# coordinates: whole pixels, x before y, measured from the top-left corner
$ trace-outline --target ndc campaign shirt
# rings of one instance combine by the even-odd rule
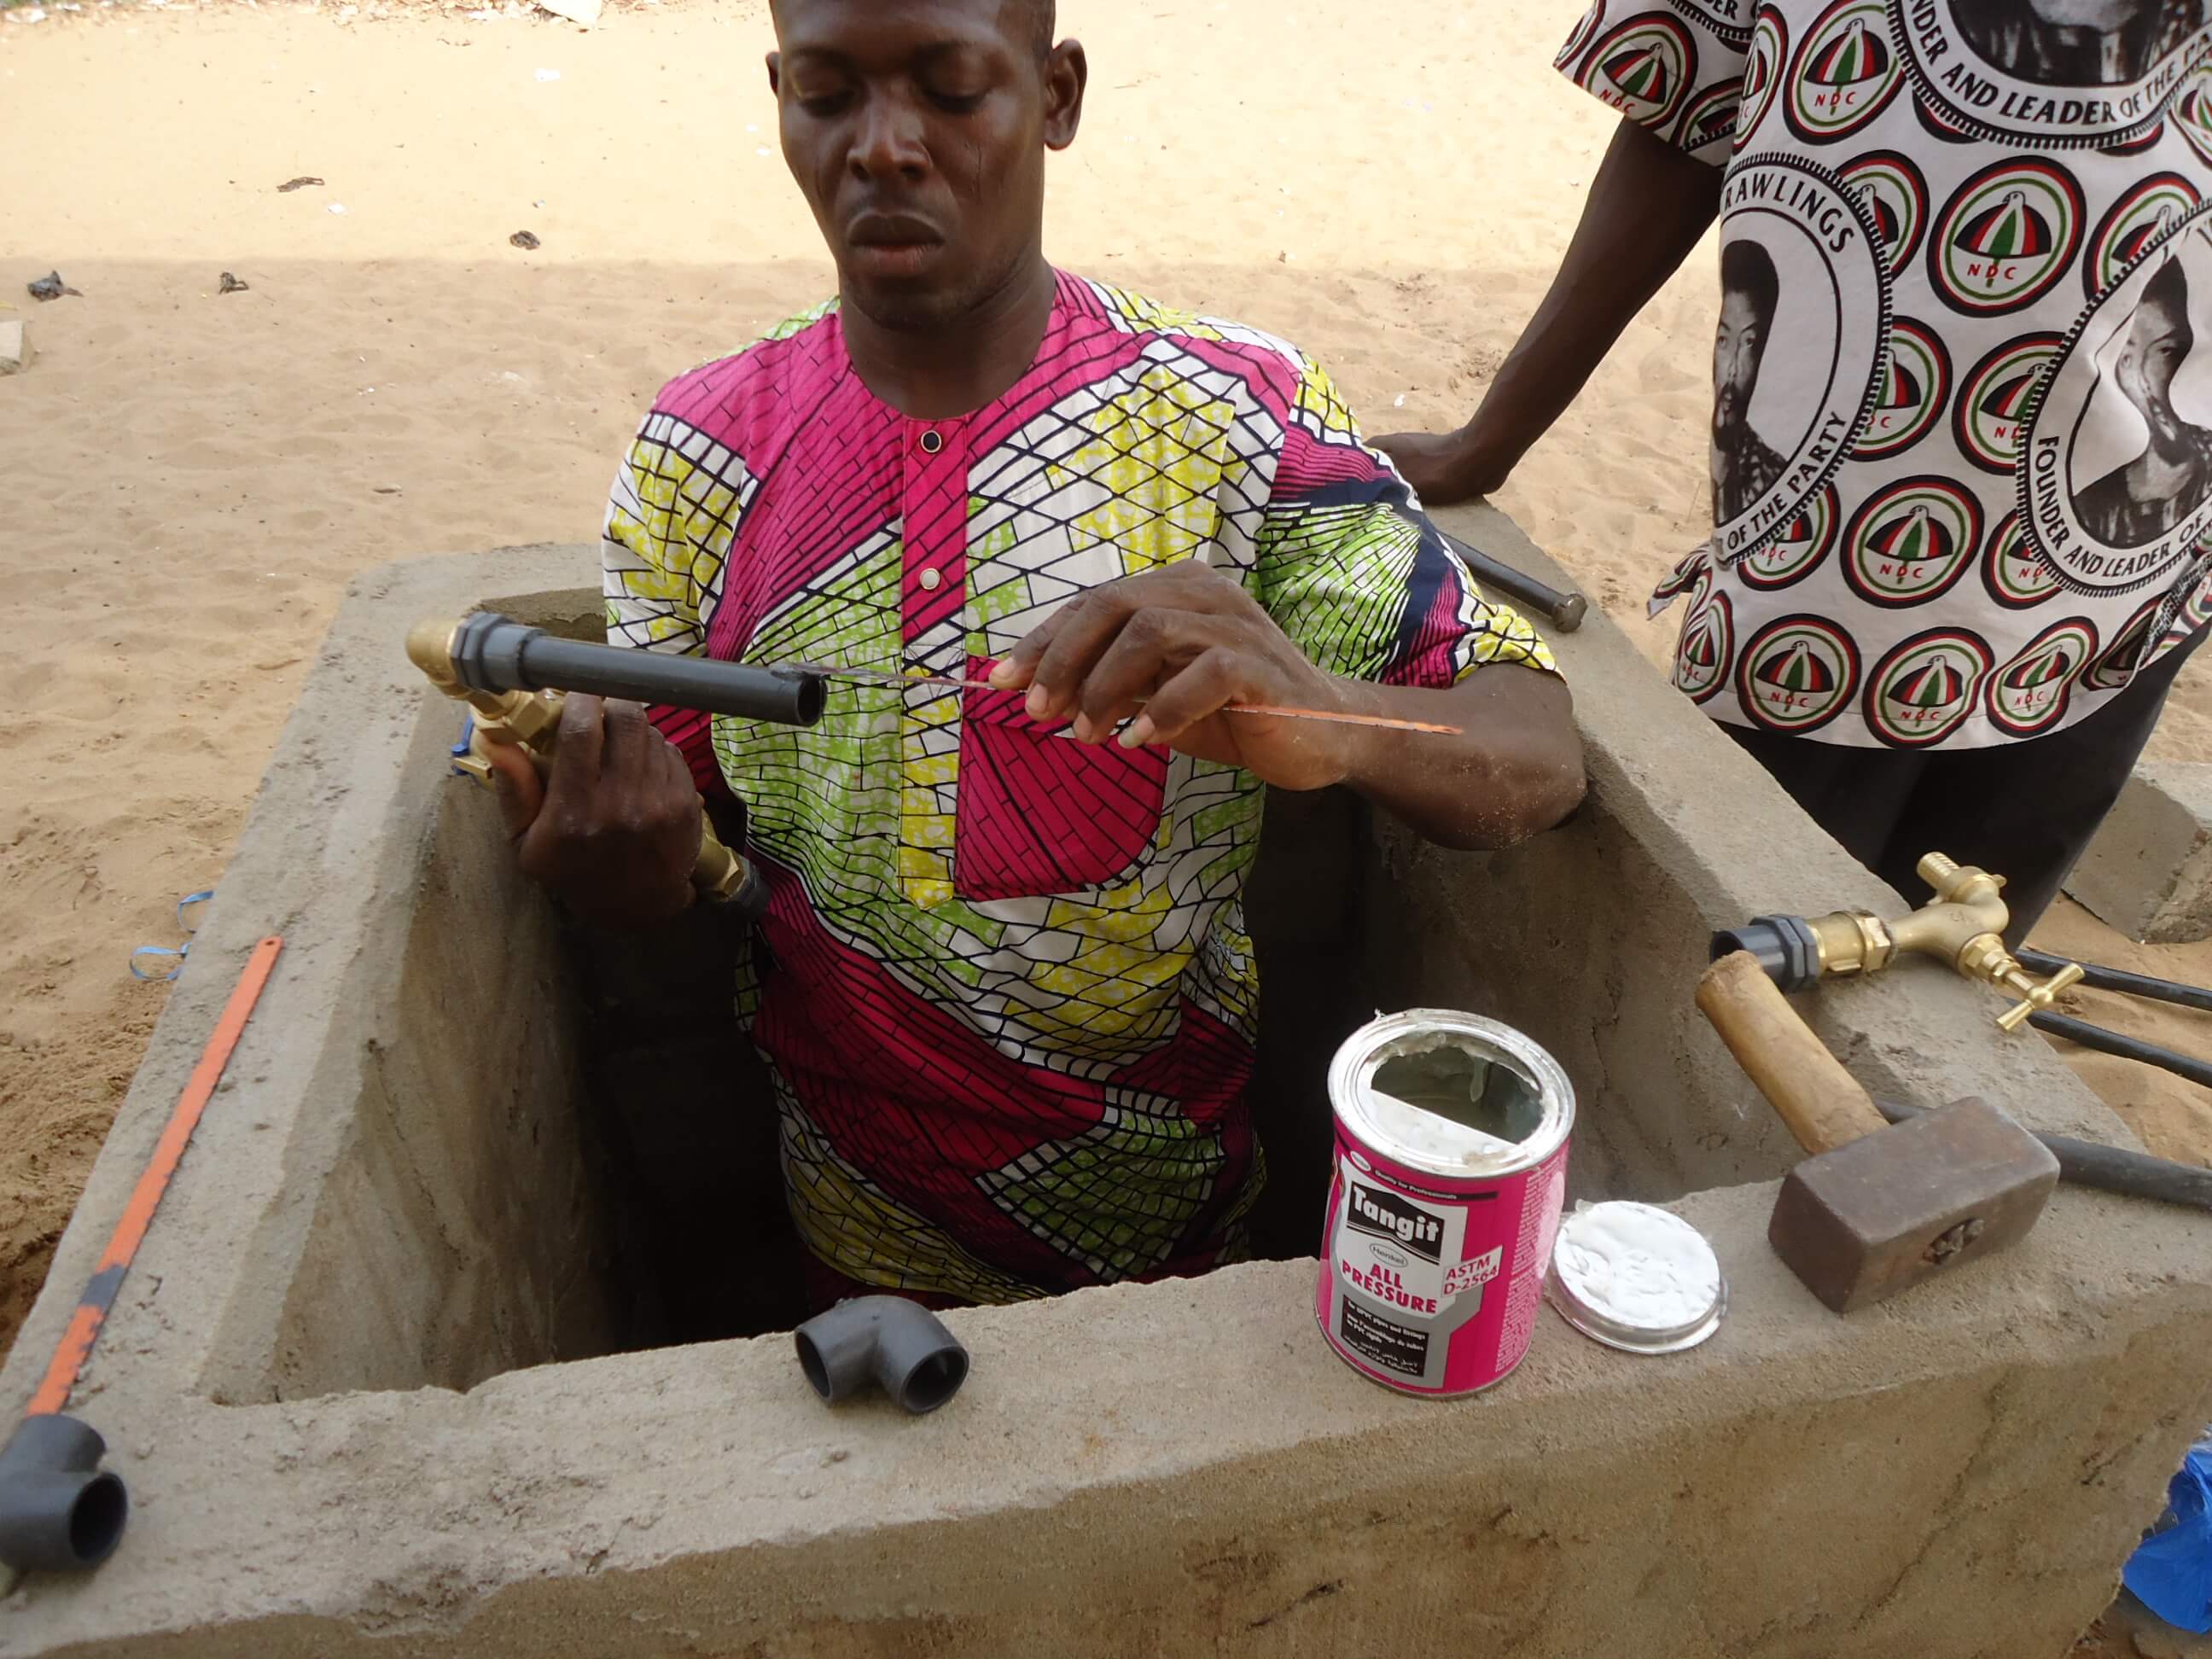
[[[805,729],[653,710],[707,791],[728,787],[746,805],[749,843],[772,895],[739,1005],[775,1079],[787,1196],[802,1240],[820,1260],[858,1281],[994,1303],[1116,1279],[1201,1271],[1240,1255],[1260,1169],[1244,1090],[1252,1066],[1258,980],[1238,897],[1258,846],[1264,791],[1249,773],[1152,748],[1082,745],[1027,719],[1021,693],[832,681],[821,723]],[[853,369],[833,306],[670,384],[645,421],[613,485],[603,550],[609,638],[636,647],[769,664],[805,661],[975,681],[1058,606],[1091,588],[1181,559],[1203,559],[1240,581],[1313,662],[1339,676],[1444,688],[1492,662],[1552,669],[1551,653],[1522,617],[1486,602],[1382,457],[1365,447],[1328,376],[1291,346],[1062,274],[1048,333],[1031,369],[994,404],[955,420],[914,421],[873,397]]]
[[[1714,536],[1657,590],[1652,609],[1687,600],[1673,672],[1677,686],[1721,721],[1857,746],[1970,749],[2036,738],[2088,717],[2212,613],[2212,0],[1596,0],[1557,60],[1578,85],[1668,143],[1724,169],[1711,460]]]

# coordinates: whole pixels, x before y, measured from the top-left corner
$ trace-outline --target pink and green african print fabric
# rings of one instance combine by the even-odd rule
[[[729,787],[746,804],[751,849],[773,890],[741,1001],[777,1083],[787,1190],[801,1237],[817,1257],[860,1281],[994,1303],[1121,1279],[1199,1272],[1238,1255],[1261,1167],[1243,1092],[1252,1059],[1258,983],[1237,899],[1259,842],[1263,789],[1248,773],[1169,753],[1066,741],[1025,717],[1020,694],[836,683],[821,724],[802,730],[654,710],[706,788]],[[1549,652],[1520,617],[1486,603],[1315,364],[1281,342],[1062,275],[1049,330],[1032,369],[996,403],[957,420],[913,421],[872,396],[851,368],[834,305],[671,384],[644,422],[615,484],[605,530],[609,637],[640,647],[763,663],[804,660],[975,679],[1056,606],[1087,589],[1176,560],[1200,557],[1237,576],[1314,661],[1342,676],[1443,687],[1491,661],[1552,668]]]

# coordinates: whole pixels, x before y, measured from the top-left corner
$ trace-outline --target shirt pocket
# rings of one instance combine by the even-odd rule
[[[1031,720],[1023,710],[1026,692],[984,690],[965,697],[954,835],[954,887],[959,897],[973,901],[1073,894],[1125,880],[1152,848],[1164,813],[1170,751],[1158,745],[1127,750],[1114,743],[1096,746],[1052,735],[1063,727]]]

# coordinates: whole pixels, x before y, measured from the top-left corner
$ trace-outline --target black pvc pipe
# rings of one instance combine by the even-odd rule
[[[2030,1022],[2036,1029],[2100,1052],[2160,1067],[2208,1088],[2212,1088],[2212,1064],[2069,1016],[2039,1012],[2030,1016]]]
[[[550,690],[633,700],[784,725],[811,726],[820,719],[827,692],[821,675],[566,640],[492,612],[468,616],[454,635],[451,654],[455,675],[470,690],[491,691]]]
[[[2083,985],[2212,1012],[2212,989],[2186,985],[2179,982],[2094,964],[2081,963]],[[2024,948],[2014,953],[2024,966],[2035,973],[2052,975],[2069,964],[2069,959]]]
[[[921,1415],[949,1401],[965,1380],[969,1364],[966,1350],[934,1315],[911,1300],[890,1294],[848,1299],[798,1328],[794,1334],[799,1359],[809,1382],[826,1401],[842,1401],[875,1382],[907,1412]]]
[[[119,1477],[98,1467],[106,1449],[102,1437],[88,1425],[66,1415],[44,1413],[24,1417],[0,1454],[0,1562],[20,1571],[76,1571],[96,1566],[113,1552],[124,1531],[128,1512],[128,1495]]]
[[[1716,961],[1739,951],[1749,952],[1772,981],[1785,993],[1810,989],[1821,977],[1819,943],[1808,923],[1800,916],[1772,915],[1756,917],[1741,927],[1714,933],[1709,943],[1711,960]]]

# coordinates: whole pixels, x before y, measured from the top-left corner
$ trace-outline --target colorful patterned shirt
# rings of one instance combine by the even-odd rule
[[[1673,678],[1717,720],[1856,746],[1961,749],[2002,744],[2060,730],[2092,714],[2212,615],[2212,0],[1595,0],[1559,57],[1560,67],[1613,110],[1726,172],[1721,194],[1722,304],[1715,353],[1714,536],[1658,588],[1652,610],[1688,597]]]
[[[788,1200],[802,1240],[821,1261],[860,1281],[993,1303],[1121,1279],[1199,1272],[1238,1255],[1261,1170],[1246,1102],[1258,986],[1237,900],[1258,842],[1263,790],[1249,773],[1155,749],[1079,744],[1028,720],[1020,693],[836,682],[820,725],[799,729],[654,711],[706,789],[726,784],[747,806],[749,842],[772,892],[740,1004],[775,1079]],[[1548,650],[1518,616],[1486,604],[1316,366],[1283,343],[1062,275],[1048,331],[1031,370],[991,405],[955,420],[910,420],[872,395],[853,369],[834,305],[669,385],[644,422],[615,483],[605,535],[609,637],[640,647],[769,664],[799,660],[975,679],[1066,599],[1122,576],[1192,557],[1235,574],[1314,662],[1336,675],[1447,687],[1487,662],[1553,666]]]

